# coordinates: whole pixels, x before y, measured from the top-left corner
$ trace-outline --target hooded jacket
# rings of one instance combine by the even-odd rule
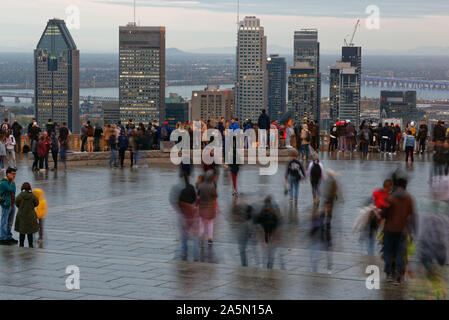
[[[15,196],[16,188],[15,182],[9,183],[8,179],[5,177],[1,180],[0,185],[0,197],[4,199],[5,201],[0,204],[4,208],[9,208],[11,205],[11,195]]]
[[[41,219],[45,217],[47,212],[47,203],[45,198],[45,194],[43,190],[39,188],[34,188],[33,190],[33,194],[36,196],[39,201],[39,205],[35,208],[36,214],[38,219]]]
[[[19,209],[16,217],[15,226],[15,231],[21,234],[32,234],[39,231],[39,226],[34,208],[38,206],[39,202],[38,198],[31,192],[26,191],[22,191],[19,195],[16,200],[16,204]]]

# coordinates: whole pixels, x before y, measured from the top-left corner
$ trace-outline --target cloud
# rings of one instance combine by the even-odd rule
[[[424,6],[422,0],[409,0],[405,1],[391,0],[377,0],[373,2],[372,0],[317,0],[313,1],[283,0],[240,0],[240,11],[243,13],[249,12],[252,14],[266,14],[294,16],[329,17],[352,18],[362,18],[367,15],[365,11],[368,6],[373,4],[380,8],[381,16],[392,18],[414,18],[436,15],[449,15],[449,1],[445,0],[434,0],[426,2]],[[179,7],[203,9],[222,12],[236,12],[237,6],[237,0],[202,0],[192,1],[170,0],[136,0],[136,7]],[[118,0],[92,0],[90,1],[114,5],[133,6],[132,1]]]

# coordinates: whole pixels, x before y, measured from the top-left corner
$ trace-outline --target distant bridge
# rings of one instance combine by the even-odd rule
[[[449,81],[427,80],[421,80],[401,78],[393,78],[373,76],[366,75],[362,75],[361,79],[362,83],[362,86],[367,86],[384,87],[400,89],[417,89],[440,90],[449,90]],[[329,81],[329,73],[322,73],[322,81],[328,83]]]
[[[16,103],[20,103],[20,99],[31,99],[32,103],[34,103],[34,93],[18,92],[0,92],[0,102],[3,102],[3,98],[6,97],[10,97],[14,98]],[[80,96],[80,101],[98,101],[103,102],[118,101],[118,98],[111,97],[91,96]]]

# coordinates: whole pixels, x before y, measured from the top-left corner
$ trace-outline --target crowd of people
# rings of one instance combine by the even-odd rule
[[[330,129],[328,151],[347,152],[351,153],[358,151],[366,155],[370,152],[388,153],[390,155],[395,155],[400,152],[405,152],[406,157],[405,162],[410,158],[414,161],[413,154],[419,153],[422,154],[427,150],[429,141],[436,145],[443,143],[449,139],[449,129],[445,128],[444,121],[437,121],[434,126],[431,133],[425,121],[421,121],[418,127],[413,120],[402,129],[399,124],[397,124],[387,122],[378,124],[364,120],[360,125],[358,129],[349,121],[337,121]]]

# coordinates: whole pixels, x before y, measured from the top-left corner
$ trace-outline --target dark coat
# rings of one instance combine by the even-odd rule
[[[16,204],[19,209],[16,217],[15,226],[15,231],[21,234],[32,234],[39,231],[39,225],[35,209],[39,204],[38,198],[31,192],[23,191],[17,196],[16,200]]]
[[[259,116],[258,123],[258,127],[261,129],[269,130],[271,125],[270,122],[269,116],[265,113],[263,113]]]

